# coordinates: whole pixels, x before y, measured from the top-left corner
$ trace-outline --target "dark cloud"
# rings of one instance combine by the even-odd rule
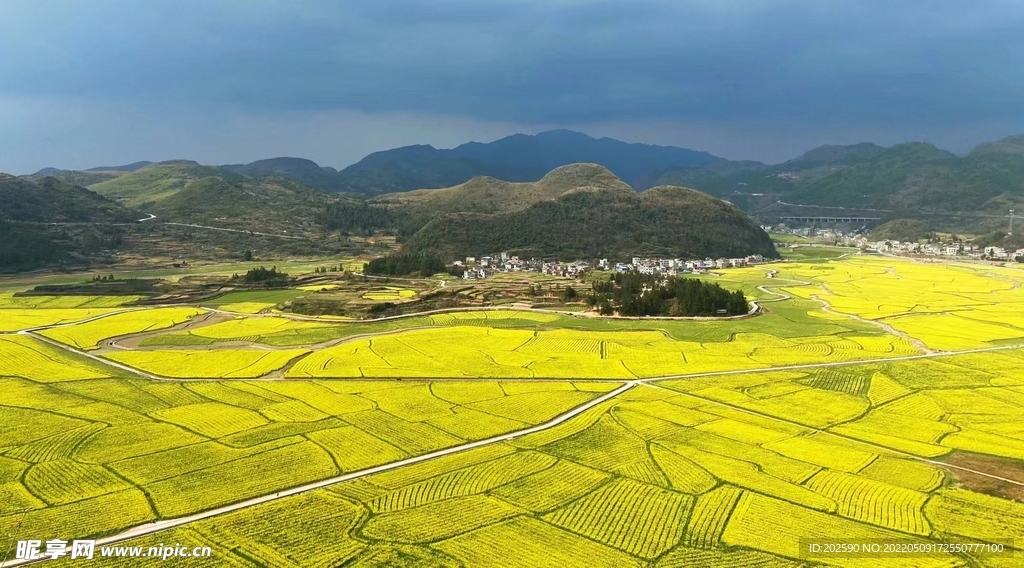
[[[481,121],[527,124],[553,124],[749,121],[818,125],[834,130],[844,124],[905,124],[921,128],[958,128],[973,122],[1023,124],[1024,75],[1017,60],[1024,51],[1024,4],[1014,0],[826,0],[593,0],[457,0],[234,1],[186,0],[109,1],[7,0],[0,26],[0,96],[69,99],[150,109],[220,112],[224,109],[260,114],[346,111],[468,117]]]

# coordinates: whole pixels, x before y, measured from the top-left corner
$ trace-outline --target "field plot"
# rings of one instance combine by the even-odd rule
[[[83,320],[106,314],[117,310],[113,308],[72,308],[68,309],[4,308],[0,305],[0,333],[11,332],[45,326],[64,324]]]
[[[84,323],[58,327],[41,331],[42,335],[79,349],[94,349],[103,340],[119,336],[156,330],[172,327],[202,313],[202,310],[194,308],[154,308],[115,314]]]
[[[1,293],[0,298],[0,309],[112,309],[140,300],[143,296],[57,296],[35,295],[22,295],[18,296],[13,293]]]
[[[0,376],[11,376],[22,377],[43,383],[104,377],[123,373],[71,354],[33,338],[21,335],[0,335]]]
[[[104,357],[159,376],[177,378],[256,378],[280,369],[290,361],[309,352],[304,349],[274,351],[234,349],[213,350],[133,351],[118,351],[106,353]]]
[[[306,294],[307,291],[287,289],[285,290],[239,291],[229,292],[211,301],[204,303],[204,305],[231,312],[251,314],[259,313]]]
[[[436,397],[430,383],[373,382],[319,383],[308,381],[225,381],[167,384],[137,379],[113,379],[76,376],[77,380],[45,384],[22,378],[0,378],[5,397],[0,402],[0,495],[0,532],[9,533],[22,523],[36,528],[51,522],[83,536],[109,532],[160,517],[176,517],[306,483],[529,426],[602,394],[598,391],[579,390],[571,385],[536,383],[520,390],[515,383],[461,383],[467,393],[459,395],[459,385],[446,384],[440,392],[465,404]],[[485,490],[549,469],[558,459],[544,454],[518,453],[508,447],[507,458],[435,481],[380,490],[380,510],[403,510]],[[545,410],[511,420],[466,405],[508,400],[513,409],[524,394],[537,395],[534,403]],[[506,513],[494,517],[486,500],[479,503],[480,523],[490,524],[521,513],[519,506],[497,501]],[[17,354],[21,343],[39,343],[25,336],[2,336],[3,354]],[[408,524],[397,516],[368,531],[386,531]],[[423,537],[414,526],[403,533],[410,542]],[[434,509],[422,509],[415,514],[430,516]],[[77,370],[72,361],[62,368]],[[160,353],[141,351],[129,355]]]
[[[363,294],[362,298],[368,300],[381,302],[388,301],[398,301],[404,299],[410,298],[416,295],[415,291],[407,289],[393,288],[388,287],[378,290],[374,290]]]
[[[780,277],[814,282],[809,286],[794,286],[785,290],[801,298],[816,298],[827,303],[838,312],[880,321],[923,341],[933,349],[958,350],[1003,343],[1024,344],[1024,290],[1018,285],[1024,278],[1024,271],[968,265],[917,263],[897,259],[857,257],[847,260],[819,265],[797,265],[780,269]]]
[[[287,372],[288,377],[426,377],[555,378],[562,379],[595,378],[626,379],[811,363],[844,361],[915,354],[916,350],[902,338],[880,335],[850,335],[841,343],[829,336],[792,339],[783,339],[763,334],[736,334],[731,341],[715,342],[676,341],[656,331],[619,331],[609,332],[564,330],[534,331],[459,325],[452,328],[411,330],[368,339],[356,340],[321,350],[305,358]]]

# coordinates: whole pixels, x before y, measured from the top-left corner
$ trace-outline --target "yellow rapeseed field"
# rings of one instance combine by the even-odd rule
[[[659,332],[628,331],[606,332],[568,330],[532,331],[471,326],[407,331],[374,338],[350,341],[317,352],[303,359],[287,372],[289,377],[437,377],[548,378],[578,379],[587,378],[627,379],[742,369],[908,355],[917,352],[905,340],[892,336],[851,336],[842,344],[827,336],[784,340],[759,334],[736,334],[732,341],[718,342],[676,341]]]
[[[172,327],[202,313],[201,309],[186,307],[174,307],[137,310],[112,315],[84,323],[58,327],[41,331],[42,335],[80,349],[93,349],[104,340],[119,336],[156,330]]]
[[[362,297],[363,299],[375,301],[398,301],[398,300],[410,298],[416,295],[415,291],[407,289],[391,288],[385,288],[381,290],[376,290],[365,293]]]
[[[786,291],[802,298],[813,298],[827,303],[836,311],[882,322],[923,341],[934,349],[955,350],[989,346],[996,342],[1024,344],[1024,292],[1019,284],[1024,278],[1024,271],[997,267],[915,262],[900,259],[856,257],[848,260],[814,265],[796,265],[780,269],[780,278],[808,281],[812,285],[787,287]]]
[[[174,350],[152,351],[116,351],[102,355],[110,359],[159,376],[178,378],[253,378],[262,376],[282,368],[290,361],[308,352],[304,349],[281,350],[273,351],[249,349],[225,349],[221,350]]]
[[[430,384],[385,382],[316,383],[311,381],[205,381],[165,383],[132,378],[93,378],[70,359],[62,368],[77,379],[47,386],[0,369],[2,451],[0,463],[0,532],[9,533],[21,525],[36,530],[52,527],[80,537],[109,533],[162,516],[180,516],[288,487],[527,427],[536,422],[527,414],[514,421],[467,406],[509,398],[512,409],[522,396],[535,396],[543,417],[563,412],[602,393],[557,383],[535,383],[520,389],[516,383],[479,382],[461,384],[468,394],[460,396],[447,384],[440,391],[452,401],[435,396]],[[394,486],[379,491],[383,509],[404,509],[440,502],[467,492],[485,491],[550,468],[558,459],[541,453],[518,453],[510,446],[484,446],[476,458],[464,453],[422,464],[428,470],[396,470],[390,478]],[[29,337],[0,335],[0,353],[8,355],[62,352]],[[215,359],[228,354],[205,350],[201,367],[211,374],[221,372]],[[189,352],[124,351],[110,355],[174,356],[192,360]],[[470,468],[440,484],[429,479],[456,464]],[[379,526],[410,526],[408,521],[397,517]],[[188,367],[179,361],[161,363],[173,369]],[[288,352],[251,351],[257,355],[275,355]],[[502,520],[483,513],[486,524]],[[519,507],[507,504],[505,509],[519,515]],[[419,538],[413,525],[408,539]],[[504,455],[507,459],[485,464]]]
[[[44,383],[105,377],[111,375],[111,370],[81,358],[77,358],[37,339],[21,335],[0,335],[0,376],[22,377]]]
[[[202,510],[540,424],[636,378],[684,375],[640,384],[552,428],[337,484],[131,541],[138,546],[163,542],[211,544],[225,564],[303,565],[644,566],[805,566],[800,538],[931,541],[1024,539],[1024,508],[997,488],[930,461],[980,455],[972,468],[1011,467],[1024,457],[1024,349],[900,360],[923,350],[1012,345],[1024,334],[1018,269],[914,263],[897,259],[854,257],[825,263],[782,263],[774,283],[754,268],[716,277],[745,287],[782,286],[799,299],[769,304],[770,314],[732,322],[630,322],[512,311],[456,312],[356,328],[361,336],[321,350],[196,347],[99,351],[99,355],[176,381],[144,380],[25,335],[0,334],[0,533],[53,533],[82,538]],[[79,349],[174,318],[151,309],[51,330],[46,334]],[[240,318],[189,330],[198,339],[245,341],[271,334],[307,332],[325,324],[274,317]],[[831,558],[826,566],[905,565],[897,560]],[[912,560],[915,566],[962,566],[965,559],[940,555]],[[816,299],[836,311],[810,317]],[[109,309],[103,306],[59,306],[47,310]],[[978,557],[972,565],[1012,566]],[[308,333],[318,342],[344,335]],[[132,565],[157,565],[160,561],[132,558]],[[772,369],[820,363],[828,366]]]
[[[0,309],[0,332],[10,332],[46,326],[69,323],[87,319],[115,311],[115,308],[82,308],[62,309],[32,308],[13,308],[9,309]]]

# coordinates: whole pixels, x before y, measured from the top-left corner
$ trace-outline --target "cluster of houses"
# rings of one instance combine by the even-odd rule
[[[738,268],[765,262],[764,256],[758,254],[739,258],[727,258],[696,260],[655,258],[651,259],[633,258],[630,264],[619,263],[615,265],[614,270],[621,272],[635,271],[641,274],[671,276],[676,276],[680,274],[699,274],[714,269]],[[606,259],[601,261],[607,263]]]
[[[464,268],[463,278],[469,280],[486,278],[496,273],[530,271],[550,275],[573,278],[580,278],[588,271],[593,270],[625,272],[633,271],[643,274],[668,276],[705,273],[709,270],[743,267],[764,262],[763,255],[752,255],[741,258],[727,258],[696,260],[634,257],[630,263],[612,263],[607,259],[600,259],[593,264],[580,260],[569,262],[547,261],[535,259],[522,259],[517,256],[502,253],[494,256],[468,257],[464,260],[455,261],[453,265]]]
[[[966,243],[953,242],[949,243],[926,243],[887,241],[878,241],[872,242],[865,239],[859,239],[856,246],[887,254],[909,254],[931,256],[964,257],[981,260],[997,260],[1008,261],[1024,256],[1024,248],[1012,250],[996,246],[980,247]]]
[[[790,227],[785,224],[779,224],[777,225],[762,225],[761,228],[767,233],[781,235],[792,235],[810,238],[814,238],[824,242],[831,241],[840,242],[855,238],[863,231],[844,231],[837,228],[797,227]]]

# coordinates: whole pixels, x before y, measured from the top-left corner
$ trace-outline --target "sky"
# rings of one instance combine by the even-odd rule
[[[299,156],[339,169],[372,152],[413,143],[449,147],[472,140],[491,141],[508,135],[563,128],[629,141],[682,146],[729,158],[781,162],[818,145],[870,141],[885,145],[919,139],[962,154],[978,143],[1024,132],[1024,1],[1007,0],[367,0],[4,0],[0,29],[0,171],[24,175],[48,166],[77,169],[146,160],[191,159],[209,164],[240,163],[278,156]]]

